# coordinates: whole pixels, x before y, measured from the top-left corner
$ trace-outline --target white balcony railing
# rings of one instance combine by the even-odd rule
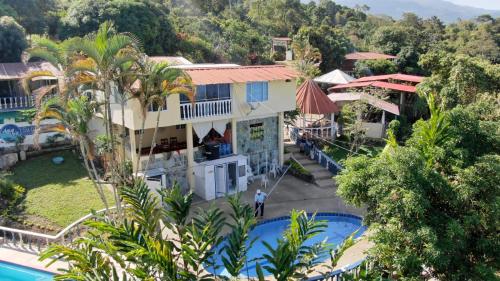
[[[205,117],[221,116],[228,115],[232,114],[232,99],[227,99],[225,100],[207,101],[191,103],[181,104],[180,111],[181,109],[181,120],[188,120]]]
[[[32,96],[18,96],[16,97],[0,97],[0,110],[20,109],[24,109],[29,108],[34,106],[34,97]]]

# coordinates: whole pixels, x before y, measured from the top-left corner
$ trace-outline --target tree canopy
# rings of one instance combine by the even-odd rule
[[[17,62],[21,61],[21,57],[22,51],[28,47],[26,36],[24,28],[20,25],[11,17],[5,16],[0,17],[0,62]]]

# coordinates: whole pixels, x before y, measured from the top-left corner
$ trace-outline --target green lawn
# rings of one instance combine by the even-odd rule
[[[328,145],[324,150],[328,156],[329,156],[334,160],[337,162],[344,160],[349,156],[348,146],[344,143],[338,142],[335,143],[345,148],[344,150],[343,148],[336,146],[332,145]],[[358,154],[370,155],[368,156],[374,157],[378,155],[383,149],[383,146],[370,146],[364,145],[359,149]]]
[[[83,165],[76,155],[69,151],[62,151],[28,159],[28,160],[19,163],[15,166],[10,176],[11,180],[25,187],[27,191],[27,193],[24,203],[24,222],[30,225],[41,226],[52,228],[62,228],[93,210],[98,210],[104,207],[92,183],[87,177],[87,173]],[[56,165],[51,162],[51,158],[57,155],[65,158],[64,164]],[[113,196],[111,191],[105,190],[108,201],[111,205],[113,201]]]

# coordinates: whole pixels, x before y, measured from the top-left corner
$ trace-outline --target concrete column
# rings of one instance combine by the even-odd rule
[[[231,138],[232,146],[232,150],[233,154],[237,154],[238,153],[237,148],[237,123],[236,118],[232,118],[231,121],[231,134],[232,140]]]
[[[186,126],[186,132],[187,154],[187,165],[188,163],[187,172],[187,178],[189,187],[191,191],[193,191],[195,187],[195,180],[193,167],[194,165],[194,160],[193,139],[193,130],[192,123],[187,123]]]
[[[129,128],[128,131],[129,135],[130,151],[130,159],[132,162],[134,170],[135,170],[136,167],[135,166],[137,157],[137,153],[136,151],[137,147],[136,145],[135,130]]]
[[[278,137],[279,157],[279,164],[281,167],[284,163],[284,112],[279,112],[278,115]]]
[[[333,113],[331,113],[331,123],[330,127],[331,131],[331,136],[332,140],[334,138],[336,133],[335,122],[335,114]]]
[[[399,104],[400,108],[400,114],[402,114],[405,110],[405,103],[406,97],[404,92],[401,92],[400,97],[400,102]]]
[[[386,122],[385,120],[386,116],[386,112],[383,110],[382,116],[381,120],[382,128],[381,138],[383,138],[385,134],[385,129],[386,125],[385,127]]]

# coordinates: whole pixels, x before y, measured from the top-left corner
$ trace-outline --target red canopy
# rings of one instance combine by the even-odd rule
[[[368,87],[368,86],[393,90],[414,93],[416,92],[416,86],[398,84],[380,81],[371,81],[373,82],[367,81],[369,82],[354,82],[347,84],[343,84],[332,87],[327,90],[332,91],[340,89],[352,88],[363,87]]]
[[[312,80],[308,79],[298,88],[296,96],[296,103],[300,109],[301,113],[310,114],[327,114],[336,112],[340,112],[338,106],[328,98],[318,85]]]

